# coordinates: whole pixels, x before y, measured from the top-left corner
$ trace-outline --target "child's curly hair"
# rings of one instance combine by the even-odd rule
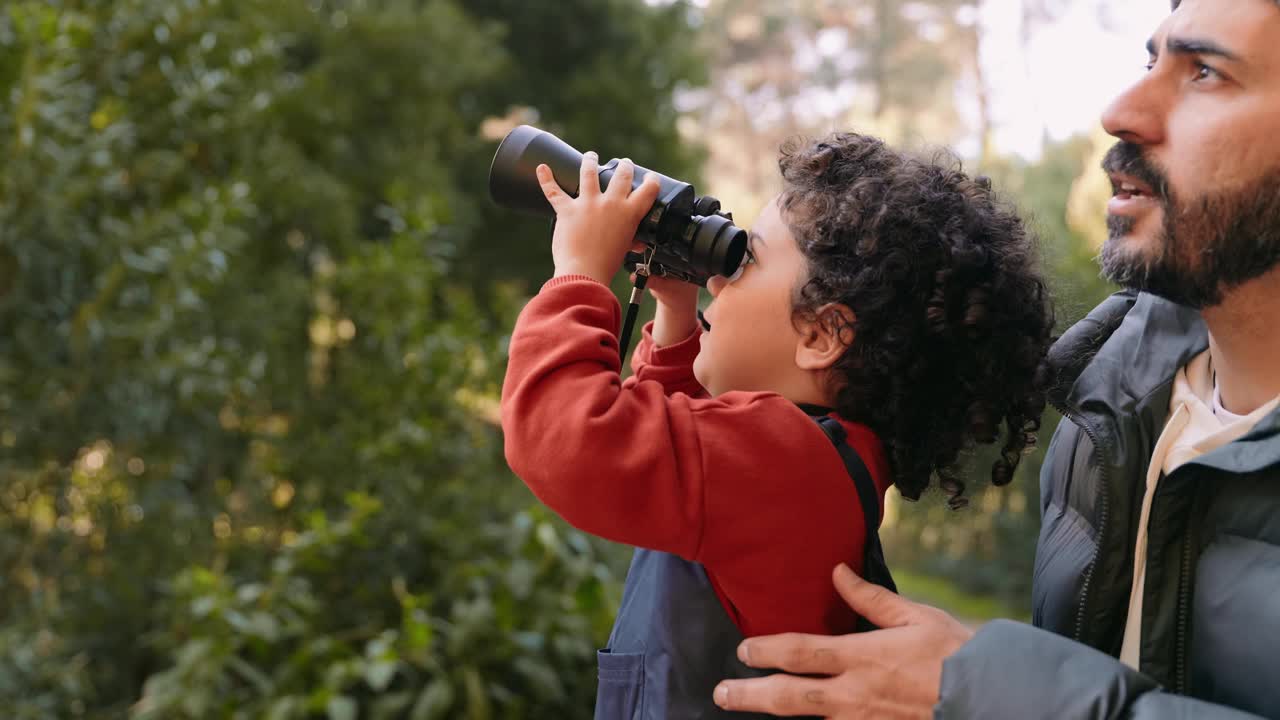
[[[1008,435],[990,474],[995,485],[1009,484],[1023,451],[1034,446],[1045,401],[1043,376],[1038,370],[1050,344],[1054,318],[1033,239],[1014,209],[996,199],[986,178],[970,179],[952,154],[941,151],[930,161],[895,151],[874,137],[840,132],[817,142],[792,141],[783,146],[779,163],[785,183],[779,207],[808,263],[808,274],[793,297],[794,311],[811,318],[827,303],[842,303],[854,311],[852,343],[835,365],[836,409],[843,417],[872,427],[886,447],[896,486],[905,497],[917,500],[935,473],[952,509],[967,504],[957,462],[960,451],[974,443],[994,444],[1002,422]]]

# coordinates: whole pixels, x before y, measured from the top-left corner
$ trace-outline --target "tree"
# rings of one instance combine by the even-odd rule
[[[897,143],[941,145],[960,140],[968,132],[953,100],[958,88],[972,77],[980,93],[982,84],[975,62],[979,33],[975,0],[931,0],[907,3],[885,0],[779,2],[775,0],[718,0],[708,3],[700,18],[713,69],[708,89],[685,95],[689,133],[707,141],[710,153],[706,174],[717,181],[715,190],[728,207],[759,208],[777,188],[776,153],[783,140],[796,135],[820,135],[835,129],[855,128]]]
[[[487,259],[546,257],[546,225],[512,223],[483,199],[484,172],[496,141],[480,131],[522,104],[576,143],[652,151],[654,164],[687,171],[696,156],[675,137],[670,94],[679,77],[696,76],[696,55],[674,52],[689,32],[685,7],[583,1],[547,5],[548,19],[590,15],[612,44],[590,45],[587,28],[562,24],[582,65],[553,67],[532,59],[544,44],[520,28],[538,9],[448,0],[120,0],[110,3],[22,0],[0,12],[0,377],[0,701],[15,717],[392,717],[583,717],[591,711],[594,656],[616,604],[617,578],[598,547],[539,508],[505,468],[492,419],[506,332],[537,268]],[[582,100],[612,86],[626,122],[605,124]],[[653,74],[649,57],[675,62],[668,77]],[[609,63],[620,45],[632,64]]]

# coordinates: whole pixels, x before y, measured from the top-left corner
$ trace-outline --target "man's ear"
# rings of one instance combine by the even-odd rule
[[[833,366],[853,342],[856,334],[856,317],[852,310],[844,304],[831,303],[821,307],[811,316],[804,319],[799,327],[800,337],[797,344],[795,361],[798,367],[805,370],[824,370]]]

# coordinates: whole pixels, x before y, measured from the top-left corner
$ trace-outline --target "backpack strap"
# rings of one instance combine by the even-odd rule
[[[870,472],[861,458],[846,442],[847,434],[841,424],[831,416],[814,416],[819,426],[832,442],[839,453],[856,488],[864,515],[867,536],[864,548],[863,579],[877,584],[897,594],[897,589],[885,561],[878,531],[880,519],[879,512],[879,493]],[[859,631],[877,628],[861,617],[858,626]]]

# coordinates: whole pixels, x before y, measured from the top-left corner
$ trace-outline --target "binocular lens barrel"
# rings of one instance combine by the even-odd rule
[[[490,197],[500,205],[515,210],[554,218],[554,210],[546,199],[536,178],[536,167],[540,164],[548,164],[557,182],[566,192],[576,197],[579,189],[582,154],[552,134],[524,124],[511,131],[500,144],[492,163],[489,178]]]
[[[670,275],[702,286],[711,275],[733,275],[745,257],[748,234],[733,224],[730,217],[716,213],[720,203],[710,196],[697,197],[692,186],[637,165],[632,188],[638,187],[647,173],[654,173],[659,178],[660,188],[655,206],[660,212],[651,212],[641,226],[636,238],[655,248],[653,260],[655,273]],[[555,135],[527,125],[520,125],[506,136],[495,153],[489,176],[489,195],[500,206],[535,215],[554,218],[554,210],[546,199],[536,176],[536,166],[547,164],[561,188],[576,198],[579,192],[582,154]],[[616,160],[601,166],[602,185],[606,187],[614,174]],[[697,214],[698,210],[707,211],[707,215]]]
[[[715,269],[714,274],[729,276],[734,274],[743,262],[747,245],[747,232],[736,226],[728,219],[718,214],[697,218],[692,247],[692,257],[708,259],[708,266]]]

